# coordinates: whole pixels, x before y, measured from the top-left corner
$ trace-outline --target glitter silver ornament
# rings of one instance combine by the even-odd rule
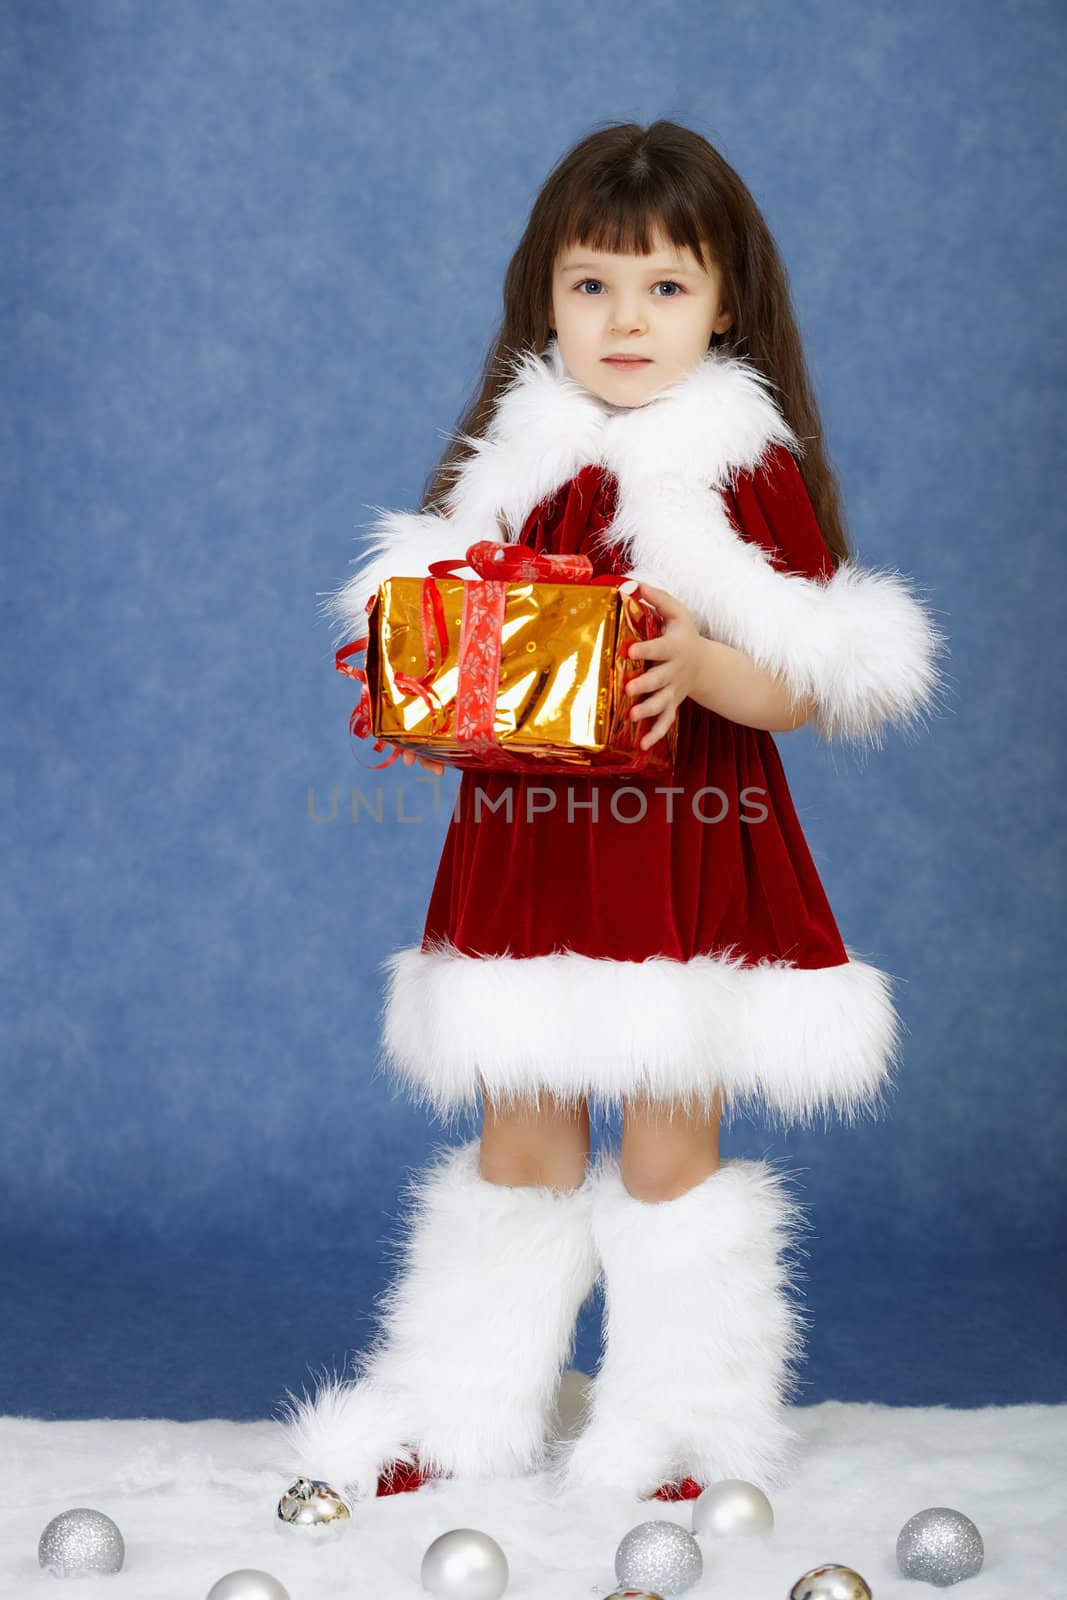
[[[455,1528],[441,1535],[430,1544],[423,1557],[421,1568],[421,1585],[442,1600],[500,1600],[509,1583],[509,1567],[504,1551],[494,1538],[480,1530],[469,1528]]]
[[[862,1576],[846,1566],[834,1564],[827,1564],[811,1570],[798,1579],[789,1592],[789,1600],[872,1600],[872,1591]]]
[[[896,1548],[898,1567],[903,1575],[941,1587],[948,1586],[973,1576],[981,1570],[984,1560],[984,1544],[977,1526],[963,1513],[952,1508],[939,1506],[923,1509],[905,1523],[898,1536]]]
[[[699,1545],[692,1533],[673,1522],[657,1519],[639,1524],[629,1531],[619,1544],[615,1558],[616,1579],[624,1586],[651,1588],[666,1598],[683,1593],[699,1580],[703,1571],[703,1560]]]
[[[293,1530],[317,1543],[340,1537],[351,1524],[351,1511],[345,1499],[325,1481],[298,1477],[279,1500],[275,1525],[283,1534]]]
[[[743,1479],[723,1479],[710,1484],[693,1503],[692,1528],[694,1533],[724,1537],[769,1535],[774,1530],[774,1512],[767,1495],[755,1485]]]
[[[237,1569],[225,1575],[214,1584],[208,1594],[207,1600],[290,1600],[288,1591],[281,1582],[268,1573],[258,1569]]]
[[[79,1507],[60,1513],[50,1521],[40,1536],[38,1551],[39,1565],[57,1576],[78,1577],[99,1573],[112,1574],[122,1570],[125,1554],[124,1540],[118,1527],[110,1517],[95,1509]]]

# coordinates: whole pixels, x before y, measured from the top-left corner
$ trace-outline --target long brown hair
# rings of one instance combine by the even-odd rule
[[[464,412],[445,452],[427,480],[420,510],[441,509],[460,462],[472,452],[463,435],[482,438],[499,396],[514,375],[515,357],[525,350],[543,351],[550,337],[553,271],[560,251],[579,244],[611,253],[650,254],[657,225],[676,248],[689,248],[706,269],[713,261],[722,271],[722,303],[733,313],[730,329],[711,338],[711,345],[744,357],[773,383],[778,407],[802,444],[798,464],[835,566],[850,554],[838,482],[823,441],[821,423],[792,306],[787,273],[772,235],[745,183],[706,139],[692,130],[660,119],[645,129],[634,123],[612,124],[581,139],[552,169],[535,201],[525,232],[509,264],[503,287],[504,314],[483,368],[480,390]]]

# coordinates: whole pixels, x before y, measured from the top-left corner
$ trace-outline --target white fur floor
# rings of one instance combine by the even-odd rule
[[[509,1600],[568,1600],[613,1593],[615,1546],[632,1525],[654,1517],[690,1526],[692,1503],[632,1502],[582,1507],[553,1500],[545,1478],[432,1483],[415,1492],[360,1503],[344,1538],[316,1549],[275,1526],[275,1505],[287,1482],[272,1465],[278,1422],[132,1420],[60,1421],[0,1417],[0,1454],[4,1480],[0,1506],[0,1596],[52,1595],[55,1578],[37,1566],[37,1539],[53,1515],[76,1506],[90,1506],[111,1515],[123,1532],[127,1556],[121,1574],[76,1580],[79,1600],[130,1595],[139,1600],[202,1600],[218,1577],[238,1567],[262,1568],[284,1582],[292,1600],[409,1600],[425,1595],[419,1576],[422,1553],[434,1537],[455,1526],[484,1528],[503,1545],[510,1565]],[[772,1495],[777,1527],[768,1540],[702,1541],[704,1577],[688,1594],[695,1600],[786,1600],[795,1578],[824,1561],[844,1562],[864,1574],[876,1600],[918,1595],[925,1587],[897,1573],[895,1539],[906,1518],[928,1505],[948,1505],[963,1511],[978,1525],[985,1543],[984,1571],[954,1591],[978,1600],[1063,1600],[1067,1562],[1067,1406],[1028,1405],[962,1410],[827,1403],[795,1413],[808,1447],[792,1485]]]

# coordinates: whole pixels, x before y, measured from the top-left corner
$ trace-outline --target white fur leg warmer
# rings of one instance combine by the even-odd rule
[[[600,1273],[590,1225],[591,1173],[575,1191],[494,1184],[478,1174],[480,1143],[476,1140],[447,1150],[407,1182],[406,1195],[410,1209],[400,1271],[378,1300],[381,1332],[371,1349],[355,1359],[356,1382],[327,1381],[311,1399],[296,1399],[286,1421],[282,1469],[290,1474],[323,1479],[352,1500],[375,1496],[379,1473],[393,1461],[419,1464],[427,1472],[457,1476],[520,1475],[542,1464],[561,1374],[571,1356],[577,1315]]]
[[[715,1173],[680,1196],[664,1202],[643,1202],[628,1194],[615,1157],[604,1154],[594,1175],[593,1233],[605,1276],[604,1338],[600,1366],[590,1390],[588,1423],[574,1441],[553,1447],[549,1463],[559,1492],[608,1491],[640,1498],[654,1495],[661,1485],[691,1477],[704,1487],[718,1479],[738,1477],[768,1489],[793,1469],[799,1437],[788,1421],[788,1403],[797,1380],[791,1366],[802,1357],[804,1316],[786,1295],[794,1287],[780,1252],[806,1224],[802,1208],[787,1194],[780,1176],[764,1161],[727,1160]]]

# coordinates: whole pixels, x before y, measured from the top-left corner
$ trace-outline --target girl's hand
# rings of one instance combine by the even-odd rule
[[[647,697],[629,713],[632,718],[657,717],[651,729],[640,741],[640,748],[647,749],[668,732],[675,718],[679,706],[692,692],[699,682],[703,640],[688,609],[671,594],[641,582],[638,593],[653,603],[666,622],[660,637],[630,644],[628,658],[652,658],[659,664],[627,682],[627,695]]]
[[[401,750],[403,763],[408,766],[412,765],[416,759],[424,766],[439,775],[445,771],[445,764],[439,760],[423,757],[410,747],[396,745],[394,741],[386,740],[385,743]]]

